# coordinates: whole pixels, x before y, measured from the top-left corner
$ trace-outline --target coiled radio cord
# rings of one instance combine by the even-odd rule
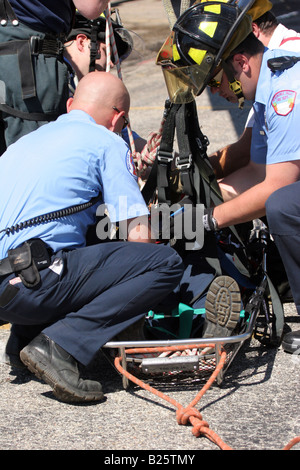
[[[100,199],[101,195],[98,196],[85,203],[76,205],[57,211],[53,211],[46,214],[35,217],[10,227],[0,230],[0,233],[4,232],[8,235],[16,231],[25,229],[34,225],[38,225],[43,223],[47,223],[56,219],[75,214],[92,206]]]

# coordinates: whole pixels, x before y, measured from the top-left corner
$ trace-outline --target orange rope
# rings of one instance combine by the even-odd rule
[[[228,445],[224,443],[216,433],[210,429],[208,423],[202,419],[201,413],[196,409],[194,407],[213,383],[225,364],[226,356],[226,352],[222,350],[219,363],[204,386],[199,392],[192,402],[185,408],[178,402],[132,375],[121,366],[121,357],[115,357],[115,367],[130,380],[146,390],[165,400],[177,408],[176,416],[178,424],[186,425],[190,422],[193,427],[192,433],[197,437],[202,434],[208,438],[214,443],[218,445],[223,450],[232,450]],[[153,348],[137,348],[129,349],[125,351],[128,354],[161,352],[183,350],[187,349],[186,344],[181,346],[176,346]],[[214,344],[208,344],[204,345],[190,345],[187,347],[191,348],[214,347]]]
[[[298,443],[300,443],[300,436],[294,438],[282,449],[285,450],[289,450],[295,445]]]
[[[219,361],[215,369],[206,383],[187,407],[183,407],[182,405],[172,398],[153,387],[147,384],[130,373],[121,366],[122,358],[119,356],[115,358],[115,366],[117,370],[131,381],[142,388],[165,400],[176,408],[176,417],[178,425],[188,425],[189,423],[193,426],[192,433],[195,437],[203,436],[207,437],[210,441],[218,445],[221,450],[233,450],[233,448],[226,444],[214,431],[209,428],[209,424],[203,420],[201,413],[195,407],[196,405],[211,386],[225,365],[226,357],[226,352],[222,347]],[[196,344],[192,345],[182,345],[148,348],[134,348],[125,350],[125,354],[160,353],[168,351],[178,351],[187,349],[187,347],[191,349],[196,348],[196,349],[210,347],[215,347],[215,344]],[[300,442],[300,436],[291,440],[282,450],[289,450],[295,445]]]

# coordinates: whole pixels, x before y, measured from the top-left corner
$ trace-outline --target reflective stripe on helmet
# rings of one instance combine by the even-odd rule
[[[200,65],[202,62],[207,52],[208,51],[192,48],[191,47],[188,53],[189,55],[193,60],[196,64]]]

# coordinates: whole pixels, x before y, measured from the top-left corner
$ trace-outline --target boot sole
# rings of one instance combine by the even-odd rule
[[[21,360],[34,375],[39,379],[50,385],[53,390],[54,395],[60,400],[67,403],[73,403],[97,401],[102,401],[105,395],[101,392],[91,392],[83,391],[80,394],[80,390],[74,388],[62,380],[58,373],[51,365],[47,364],[43,356],[38,357],[38,351],[34,350],[34,355],[26,346],[20,353]]]
[[[225,337],[230,336],[232,332],[235,328],[240,318],[241,300],[240,290],[238,285],[235,280],[228,276],[218,276],[212,283],[209,288],[206,299],[205,306],[206,317],[203,336],[204,338],[221,337]]]

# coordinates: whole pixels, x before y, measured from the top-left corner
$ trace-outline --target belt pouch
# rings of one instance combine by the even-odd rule
[[[22,245],[14,249],[8,251],[8,258],[13,272],[15,272],[21,279],[24,285],[28,288],[32,288],[36,286],[40,281],[40,275],[33,259],[32,260],[30,245],[26,242]]]

